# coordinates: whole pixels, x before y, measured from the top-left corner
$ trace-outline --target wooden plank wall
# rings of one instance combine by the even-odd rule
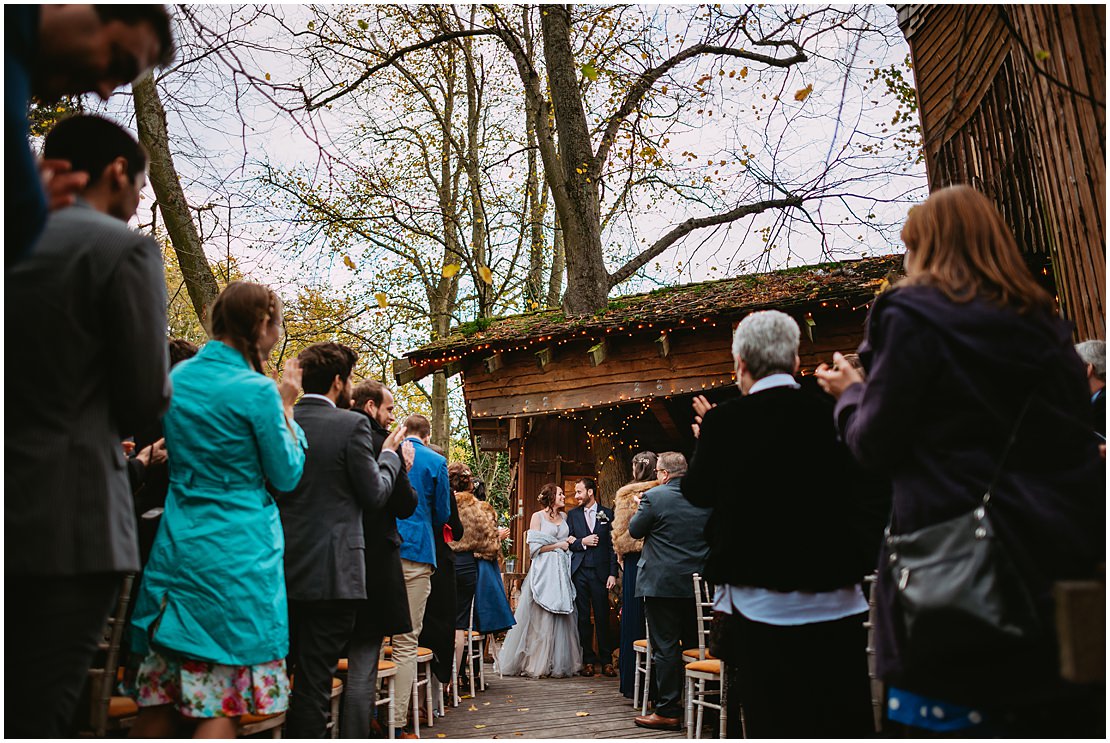
[[[585,351],[597,341],[584,339],[553,348],[552,361],[544,371],[539,368],[532,348],[504,355],[501,367],[490,373],[481,358],[470,359],[464,367],[464,388],[473,419],[544,414],[570,410],[596,409],[640,399],[660,398],[734,384],[731,350],[732,325],[728,321],[694,331],[676,331],[671,334],[670,355],[660,358],[655,341],[657,334],[637,334],[608,338],[608,360],[593,368]],[[805,368],[831,359],[832,351],[854,352],[861,339],[867,309],[861,308],[815,310],[814,342],[809,341],[804,316],[799,323],[802,328],[801,358]]]
[[[909,39],[914,63],[930,187],[934,189],[957,183],[970,183],[991,197],[999,206],[1024,252],[1051,256],[1062,313],[1076,324],[1078,339],[1105,337],[1105,6],[1023,5],[929,6],[918,13]]]

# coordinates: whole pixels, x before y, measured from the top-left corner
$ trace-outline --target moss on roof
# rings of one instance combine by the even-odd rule
[[[484,318],[459,325],[447,337],[404,354],[413,362],[447,353],[464,354],[472,347],[489,345],[493,350],[539,336],[549,336],[555,340],[581,331],[641,325],[664,326],[700,317],[731,318],[741,316],[758,309],[784,309],[836,299],[871,296],[889,273],[900,268],[901,256],[893,255],[784,269],[768,273],[744,275],[726,279],[661,288],[649,292],[612,298],[606,308],[593,315],[566,318],[561,309],[531,312],[497,318]]]

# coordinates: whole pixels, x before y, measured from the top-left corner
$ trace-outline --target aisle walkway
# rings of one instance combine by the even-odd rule
[[[482,738],[510,739],[517,738],[685,738],[684,732],[657,732],[636,727],[633,720],[636,714],[629,701],[619,694],[618,679],[601,676],[558,679],[499,678],[487,664],[487,691],[478,693],[476,699],[463,699],[459,707],[448,709],[445,717],[436,719],[434,728],[421,727],[421,737],[425,739]]]

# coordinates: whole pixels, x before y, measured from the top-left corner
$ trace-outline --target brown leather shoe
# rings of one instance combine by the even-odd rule
[[[595,669],[593,664],[586,663],[581,672],[581,676],[591,677],[595,675]]]
[[[403,731],[395,737],[402,739],[418,739],[421,737],[413,732]]]
[[[682,720],[679,718],[673,718],[663,717],[653,712],[652,714],[639,716],[635,717],[634,721],[637,726],[650,729],[678,731],[682,729]]]
[[[603,668],[602,674],[607,677],[614,677],[618,675],[612,664],[605,664]]]

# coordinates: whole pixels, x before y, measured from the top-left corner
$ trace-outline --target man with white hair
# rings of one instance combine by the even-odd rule
[[[714,509],[707,531],[709,549],[705,578],[717,587],[714,610],[723,613],[718,649],[731,677],[729,721],[737,719],[736,704],[743,707],[748,737],[866,737],[873,732],[863,623],[869,610],[861,589],[862,578],[875,569],[887,494],[868,483],[837,436],[832,420],[833,400],[800,388],[793,376],[799,369],[800,330],[794,319],[779,311],[764,311],[747,316],[738,326],[732,343],[737,381],[743,396],[711,408],[701,399],[694,406],[700,416],[697,447],[681,485],[682,494],[695,505]]]
[[[1075,348],[1081,360],[1086,366],[1086,373],[1090,391],[1092,395],[1091,400],[1094,430],[1104,438],[1106,429],[1106,400],[1105,385],[1106,345],[1104,341],[1098,340],[1089,340],[1077,344]]]

